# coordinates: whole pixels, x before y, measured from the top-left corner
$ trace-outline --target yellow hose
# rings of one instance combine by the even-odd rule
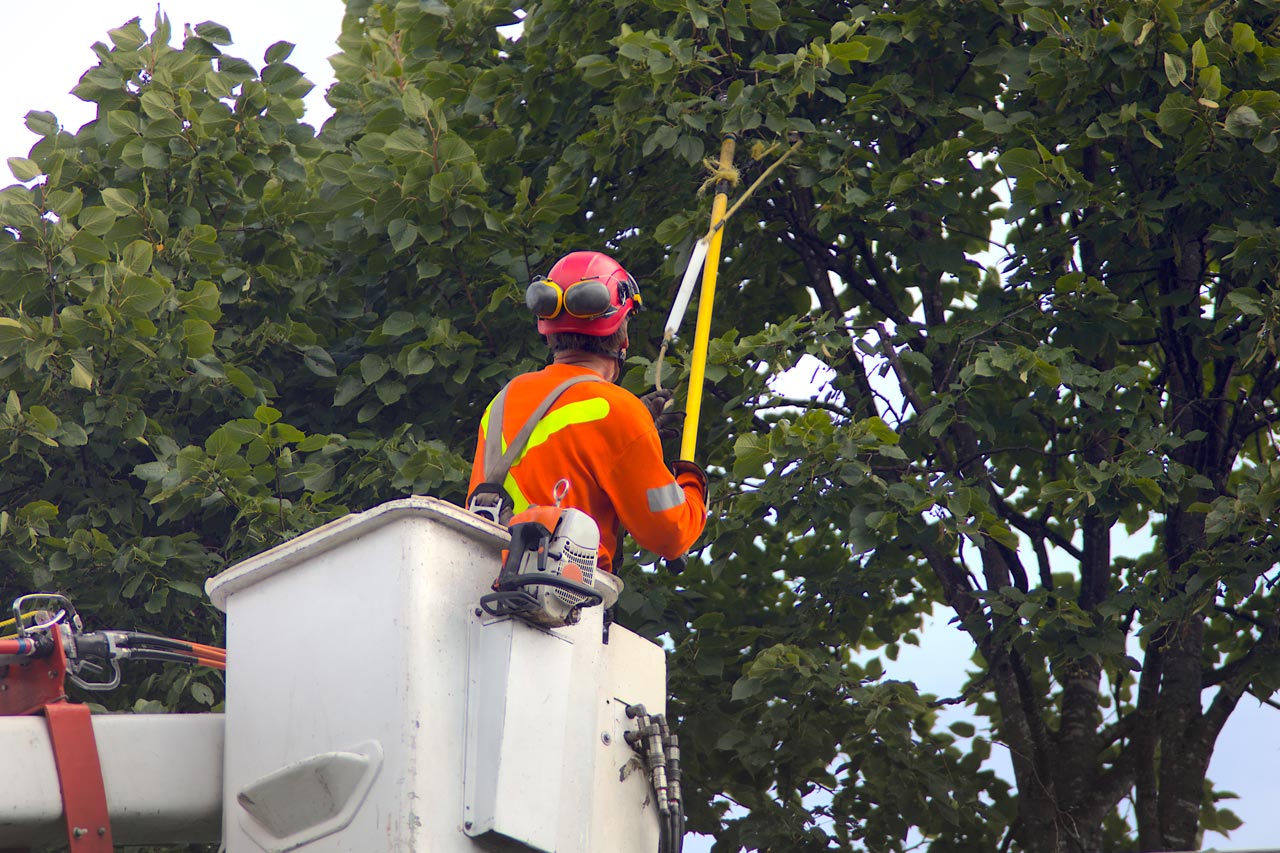
[[[724,228],[717,228],[725,214],[728,204],[728,180],[721,180],[716,187],[711,217],[712,234],[704,268],[693,348],[688,396],[680,456],[684,460],[693,461],[696,448],[713,306]],[[724,138],[720,154],[719,173],[731,172],[735,149],[735,139],[729,136]]]
[[[0,630],[15,625],[17,621],[16,617],[0,621]],[[21,614],[24,622],[28,620],[35,621],[37,614],[36,612]],[[18,634],[0,636],[0,640],[18,636]]]

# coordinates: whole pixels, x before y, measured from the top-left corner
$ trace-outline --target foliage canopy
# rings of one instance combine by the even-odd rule
[[[99,112],[74,135],[45,112],[27,116],[41,142],[9,165],[21,182],[0,193],[0,374],[7,398],[0,420],[0,547],[10,568],[0,593],[55,586],[73,592],[93,622],[209,638],[219,621],[200,600],[203,577],[334,516],[412,491],[460,500],[478,413],[505,377],[538,364],[543,355],[521,303],[521,285],[566,249],[609,247],[646,283],[648,304],[665,307],[709,206],[694,196],[722,133],[738,134],[743,179],[752,179],[795,138],[804,145],[728,225],[701,440],[717,498],[703,556],[681,578],[632,570],[621,618],[675,643],[670,682],[683,723],[693,829],[718,835],[717,850],[903,849],[913,828],[938,849],[1191,849],[1204,831],[1235,826],[1204,777],[1216,737],[1242,696],[1269,699],[1280,685],[1276,608],[1277,386],[1280,57],[1274,0],[1209,5],[1170,0],[903,0],[877,5],[759,0],[535,3],[348,0],[324,128],[304,125],[300,98],[310,87],[278,42],[257,65],[232,57],[225,27],[200,24],[174,49],[163,15],[149,34],[135,20],[113,31],[75,91]],[[985,725],[939,725],[939,703],[887,670],[935,607],[947,608],[976,658],[962,701]],[[157,671],[122,703],[147,694],[178,708],[217,703],[212,675]],[[825,392],[783,399],[765,381],[804,354],[831,369]],[[642,316],[626,385],[638,391],[652,380],[658,316]],[[984,767],[994,742],[1010,750],[1012,785]],[[1136,558],[1116,548],[1131,533],[1150,546]]]

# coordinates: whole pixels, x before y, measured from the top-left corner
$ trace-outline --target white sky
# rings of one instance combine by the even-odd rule
[[[157,4],[133,0],[48,0],[33,4],[6,3],[0,37],[0,75],[10,84],[0,88],[0,159],[26,155],[37,138],[23,127],[23,116],[32,109],[54,112],[65,127],[73,131],[93,117],[91,107],[68,94],[83,73],[97,61],[90,48],[95,41],[108,42],[107,31],[139,16],[144,30],[151,32]],[[162,3],[178,42],[184,25],[213,20],[229,28],[235,43],[227,51],[260,67],[265,48],[281,39],[297,45],[289,60],[318,87],[307,97],[307,122],[318,127],[329,114],[322,95],[334,79],[326,58],[334,54],[344,5],[342,0],[168,0]],[[1247,822],[1227,840],[1211,835],[1205,843],[1225,851],[1280,846],[1280,773],[1280,713],[1245,698],[1220,739],[1210,773],[1220,787],[1237,792],[1243,798],[1228,805]],[[887,677],[915,681],[923,690],[943,696],[957,695],[969,660],[968,642],[958,642],[945,622],[925,634],[922,648],[908,648],[897,662],[887,662]],[[685,848],[690,853],[710,849],[702,839],[691,839]],[[0,187],[14,182],[6,167],[0,165]]]

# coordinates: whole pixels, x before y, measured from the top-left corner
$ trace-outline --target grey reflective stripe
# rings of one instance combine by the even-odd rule
[[[505,398],[509,387],[509,383],[500,392],[491,404],[486,437],[484,481],[491,484],[500,485],[505,481],[507,470],[498,468],[503,461],[502,440]]]
[[[677,483],[673,482],[664,486],[647,490],[646,494],[650,511],[656,513],[677,507],[685,503],[686,499],[684,489]]]
[[[521,456],[534,429],[556,401],[569,387],[584,382],[603,382],[604,378],[593,374],[573,376],[554,388],[532,413],[508,447],[505,453],[501,452],[505,398],[510,383],[500,392],[491,405],[486,442],[485,471],[485,482],[501,486],[504,482],[511,467]]]

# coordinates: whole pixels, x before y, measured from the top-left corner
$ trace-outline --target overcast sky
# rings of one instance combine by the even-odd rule
[[[23,127],[23,116],[31,109],[53,112],[70,131],[93,118],[91,107],[68,94],[82,74],[97,61],[90,48],[95,41],[108,41],[106,32],[138,16],[146,32],[153,30],[156,3],[120,0],[46,0],[42,3],[17,3],[8,0],[0,33],[0,73],[7,84],[0,88],[0,159],[26,155],[37,138]],[[229,28],[235,43],[228,51],[261,67],[265,48],[281,39],[297,44],[289,60],[318,87],[308,98],[307,122],[319,127],[328,114],[322,95],[333,80],[327,58],[335,52],[343,6],[342,0],[169,0],[162,5],[179,41],[184,25],[213,20]],[[1243,798],[1230,805],[1247,823],[1228,840],[1210,835],[1205,845],[1228,851],[1280,846],[1280,713],[1245,697],[1220,740],[1210,772],[1220,787],[1237,792]],[[947,697],[958,694],[968,662],[968,641],[954,636],[955,629],[941,624],[925,634],[922,648],[909,648],[896,662],[887,662],[887,677],[917,682],[923,690]],[[12,182],[12,175],[0,164],[0,187]],[[685,847],[691,853],[709,848],[705,843],[691,843]]]

